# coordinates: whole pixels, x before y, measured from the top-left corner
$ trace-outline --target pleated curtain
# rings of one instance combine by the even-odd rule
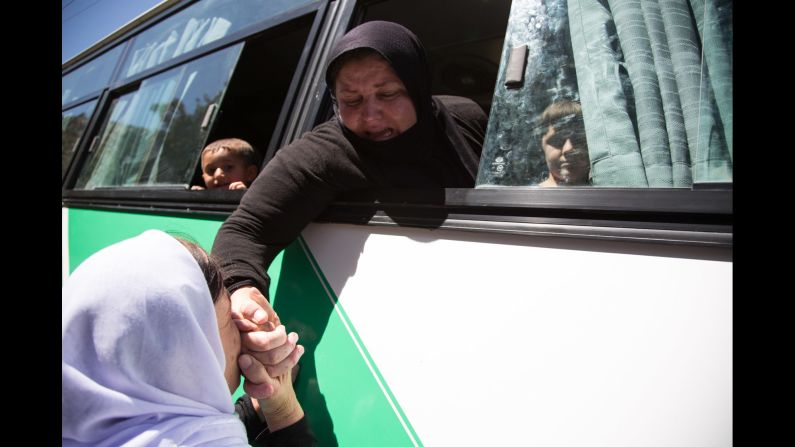
[[[690,187],[693,183],[732,182],[732,1],[672,0],[567,0],[571,40],[592,168],[592,182],[596,186],[651,187]]]

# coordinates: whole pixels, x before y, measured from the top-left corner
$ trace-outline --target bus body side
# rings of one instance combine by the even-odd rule
[[[518,441],[523,445],[611,445],[627,443],[649,446],[730,445],[732,420],[732,267],[730,250],[715,248],[672,249],[667,245],[424,229],[314,223],[270,267],[272,301],[284,324],[299,334],[306,349],[295,389],[321,442],[342,445],[509,445]],[[152,214],[70,209],[68,215],[69,262],[73,267],[97,249],[152,228],[192,235],[208,248],[222,220],[184,219]]]
[[[95,251],[152,228],[190,237],[209,251],[219,228],[240,201],[241,191],[187,191],[190,183],[199,180],[198,154],[203,144],[226,133],[249,132],[267,164],[278,148],[306,132],[331,113],[322,75],[330,47],[360,20],[390,19],[415,26],[438,70],[432,74],[437,91],[474,98],[491,116],[479,177],[490,181],[475,188],[343,196],[304,230],[269,266],[271,302],[288,329],[298,333],[305,350],[295,388],[320,445],[360,446],[541,445],[725,446],[733,444],[732,233],[731,178],[686,188],[538,188],[508,184],[503,169],[529,170],[500,144],[528,147],[539,144],[525,119],[532,104],[504,99],[518,90],[503,83],[512,48],[520,47],[518,38],[536,38],[514,28],[521,22],[531,31],[559,12],[565,0],[412,1],[312,0],[297,2],[240,2],[229,27],[209,14],[230,0],[167,1],[64,66],[63,139],[62,281]],[[143,119],[132,114],[129,133],[111,122],[146,92],[170,89],[176,105],[164,108],[181,134],[151,138],[156,143],[191,140],[183,175],[157,184],[155,166],[168,159],[144,160],[134,183],[124,184],[95,154],[114,150],[114,141],[145,139]],[[196,39],[197,47],[167,56],[170,31],[184,32],[191,19],[217,31]],[[181,115],[179,101],[193,96],[198,107]],[[705,8],[731,8],[731,1],[713,0]],[[259,79],[267,73],[277,92],[269,91]],[[524,67],[536,70],[534,59],[532,45]],[[523,89],[541,88],[526,79]],[[514,128],[497,134],[500,125]]]

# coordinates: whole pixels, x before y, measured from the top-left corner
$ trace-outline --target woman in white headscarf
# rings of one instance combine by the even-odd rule
[[[240,356],[240,334],[231,319],[229,298],[216,264],[196,245],[178,240],[161,231],[151,230],[97,252],[78,267],[63,286],[62,343],[62,438],[64,446],[81,445],[235,446],[248,445],[246,430],[234,410],[231,394],[239,384],[241,370],[252,383],[264,385],[268,399],[258,401],[274,439],[263,439],[270,446],[313,443],[303,413],[292,389],[289,370],[275,378],[269,377],[263,365],[247,353]]]

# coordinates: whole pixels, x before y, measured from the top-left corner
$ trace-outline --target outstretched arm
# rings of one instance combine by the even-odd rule
[[[212,253],[219,259],[224,275],[226,288],[232,293],[242,286],[252,286],[264,294],[268,293],[269,279],[266,272],[269,265],[282,249],[296,238],[300,233],[336,196],[338,189],[326,180],[329,173],[323,156],[319,156],[317,148],[310,144],[311,137],[302,139],[280,150],[262,171],[243,196],[238,207],[222,225],[213,244]]]

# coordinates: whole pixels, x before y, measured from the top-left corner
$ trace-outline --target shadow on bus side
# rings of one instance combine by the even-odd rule
[[[290,330],[300,334],[299,342],[307,349],[300,362],[300,369],[295,385],[296,393],[319,445],[328,446],[349,445],[409,446],[416,435],[382,375],[333,290],[302,239],[288,246],[283,253],[280,272],[272,291],[271,301],[283,324]],[[364,243],[358,247],[352,246],[347,254],[340,254],[340,262],[350,262],[354,269]]]

